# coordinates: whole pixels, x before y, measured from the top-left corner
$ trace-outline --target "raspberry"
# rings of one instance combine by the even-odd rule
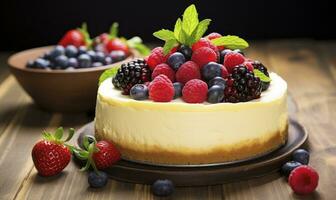
[[[195,62],[192,61],[188,61],[183,64],[182,64],[176,73],[176,80],[181,83],[184,84],[190,80],[195,79],[201,79],[201,75],[199,67]]]
[[[157,102],[169,102],[173,99],[174,95],[174,88],[172,83],[169,78],[165,75],[162,74],[158,76],[150,83],[149,88],[149,98],[154,101]]]
[[[227,68],[230,73],[232,72],[234,67],[243,63],[244,63],[245,59],[244,56],[239,53],[233,52],[229,52],[231,53],[227,53],[224,58],[224,63],[223,63],[226,68]]]
[[[210,42],[210,40],[206,38],[201,38],[201,39],[192,45],[192,51],[194,51],[198,49],[203,47],[207,47],[210,48],[216,52],[218,51],[218,48]]]
[[[211,40],[222,37],[222,35],[218,33],[214,32],[212,33],[211,33],[207,36],[205,37],[210,40]],[[226,48],[223,46],[217,46],[217,49],[220,51],[224,50]]]
[[[207,98],[208,87],[206,83],[204,81],[197,79],[193,79],[189,81],[188,81],[183,88],[182,93],[182,97],[185,102],[190,103],[203,103]]]
[[[165,56],[163,52],[163,48],[161,47],[157,47],[153,49],[147,59],[147,63],[151,70],[153,71],[155,67],[159,64],[166,62],[167,58],[167,56]]]
[[[228,79],[229,74],[226,68],[226,66],[225,68],[222,64],[221,70],[221,74],[222,78],[226,79],[227,77]]]
[[[175,80],[175,73],[173,69],[169,67],[170,66],[165,63],[164,63],[157,65],[152,73],[152,80],[159,75],[162,74],[166,75],[173,83]]]
[[[254,68],[253,65],[253,61],[246,61],[242,64],[245,65],[247,69],[251,72],[253,72]]]
[[[198,64],[201,68],[206,64],[210,62],[216,62],[218,57],[216,52],[210,48],[206,47],[202,47],[198,49],[197,49],[193,52],[191,60]]]
[[[318,185],[319,177],[318,173],[311,167],[310,167],[306,165],[302,165],[294,169],[291,173],[288,180],[291,187],[295,193],[303,195],[308,194],[314,191]]]

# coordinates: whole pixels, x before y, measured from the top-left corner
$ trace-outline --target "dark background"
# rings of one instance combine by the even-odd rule
[[[18,50],[51,44],[55,44],[68,29],[79,27],[82,22],[87,22],[92,36],[108,30],[111,23],[117,21],[120,25],[120,34],[127,37],[137,35],[143,38],[145,42],[160,42],[151,35],[155,31],[162,28],[172,29],[177,17],[181,16],[185,8],[192,3],[196,4],[201,19],[208,18],[213,19],[208,32],[215,31],[225,34],[235,34],[247,39],[294,38],[336,39],[335,24],[336,16],[329,1],[300,1],[288,0],[276,1],[268,0],[258,1],[246,0],[216,1],[212,0],[194,1],[171,0],[161,1],[102,0],[89,1],[67,0],[36,0],[32,1],[28,0],[23,1],[17,0],[0,0],[1,45],[0,50]]]

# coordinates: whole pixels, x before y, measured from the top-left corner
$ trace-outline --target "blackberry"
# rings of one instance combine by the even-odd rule
[[[141,59],[136,59],[126,63],[122,64],[118,71],[116,75],[112,80],[113,85],[118,89],[122,90],[124,95],[129,95],[130,91],[130,90],[134,85],[139,84],[146,83],[144,82],[150,81],[151,73],[151,72],[145,60]]]
[[[227,87],[225,88],[224,95],[224,101],[227,102],[237,103],[238,102],[244,102],[259,98],[261,94],[262,89],[261,82],[259,78],[254,76],[254,73],[249,71],[244,65],[238,65],[240,66],[234,68],[232,73],[229,77],[227,81]]]
[[[254,61],[252,64],[255,70],[256,69],[257,69],[265,74],[265,75],[269,77],[269,74],[267,69],[262,63],[258,61]],[[270,82],[265,82],[261,81],[262,89],[262,91],[264,91],[268,89],[269,88]]]

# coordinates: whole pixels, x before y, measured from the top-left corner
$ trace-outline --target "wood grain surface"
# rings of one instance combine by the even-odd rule
[[[319,42],[311,40],[279,40],[252,43],[247,52],[248,57],[257,58],[272,70],[282,76],[288,83],[290,92],[298,107],[297,118],[307,129],[309,133],[309,145],[311,153],[311,165],[319,172],[320,180],[317,191],[307,196],[299,196],[294,194],[285,180],[278,172],[259,178],[222,185],[199,187],[178,187],[172,197],[162,199],[230,199],[239,200],[262,199],[282,200],[287,199],[324,199],[331,200],[336,198],[336,124],[334,120],[336,116],[336,41]],[[38,176],[30,155],[32,146],[41,137],[41,130],[52,130],[61,125],[66,128],[72,127],[78,128],[93,119],[87,114],[66,115],[41,111],[34,106],[30,97],[25,94],[16,81],[9,73],[6,64],[7,53],[0,53],[0,188],[0,199],[46,199],[50,200],[67,199],[98,199],[161,199],[151,195],[149,185],[130,184],[111,180],[104,189],[92,189],[88,187],[86,174],[79,171],[75,163],[70,163],[61,175],[50,178],[43,178]]]

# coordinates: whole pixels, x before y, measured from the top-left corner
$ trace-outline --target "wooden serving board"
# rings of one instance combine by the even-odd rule
[[[242,180],[263,176],[269,173],[279,170],[283,163],[290,159],[292,152],[304,144],[307,139],[308,135],[305,129],[296,121],[291,119],[289,125],[289,133],[287,143],[278,149],[263,156],[257,158],[231,163],[222,163],[218,165],[204,165],[188,167],[184,166],[158,166],[151,164],[143,164],[135,162],[123,160],[120,161],[106,171],[110,176],[113,179],[125,182],[144,184],[151,184],[158,179],[169,179],[173,181],[176,186],[190,186],[213,185]],[[76,135],[78,135],[78,145],[81,146],[81,142],[84,135],[94,135],[94,123],[91,122],[79,129]]]

